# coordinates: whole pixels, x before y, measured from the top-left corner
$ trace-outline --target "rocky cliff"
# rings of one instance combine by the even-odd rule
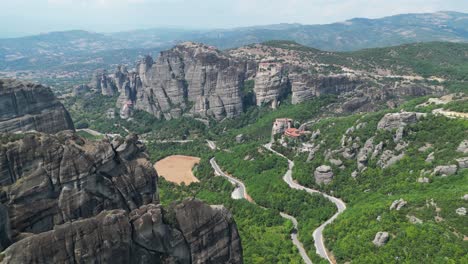
[[[242,263],[242,250],[235,223],[227,210],[221,206],[210,206],[196,200],[189,200],[165,209],[158,204],[157,174],[145,153],[145,148],[134,134],[124,139],[118,137],[112,140],[90,141],[82,138],[70,131],[63,131],[54,135],[39,133],[27,133],[11,139],[0,147],[0,217],[0,249],[6,249],[0,256],[2,263],[206,263]]]
[[[213,47],[192,43],[183,43],[170,50],[162,52],[155,61],[148,56],[138,63],[135,73],[124,72],[120,69],[114,74],[118,88],[121,92],[118,105],[127,110],[132,108],[146,111],[159,118],[171,119],[180,117],[184,113],[205,117],[212,117],[219,120],[225,117],[234,117],[243,111],[241,87],[246,79],[250,77],[253,66],[247,62],[233,59]]]
[[[50,89],[41,85],[8,79],[0,79],[0,132],[11,132],[35,130],[40,132],[53,133],[64,130],[74,130],[73,123],[68,112],[56,98]]]
[[[342,58],[343,54],[327,53],[289,43],[280,48],[267,45],[259,44],[222,52],[213,47],[190,42],[186,42],[178,45],[171,49],[163,52],[154,60],[149,55],[138,63],[135,71],[131,72],[121,65],[114,74],[108,75],[97,73],[92,82],[96,90],[105,95],[113,95],[115,91],[121,92],[116,104],[121,110],[121,117],[128,118],[134,109],[143,110],[159,118],[172,119],[184,115],[214,118],[218,120],[237,116],[246,108],[252,104],[260,106],[267,105],[276,108],[283,100],[290,100],[294,105],[322,95],[335,95],[341,99],[339,107],[335,107],[335,111],[371,111],[388,102],[390,106],[398,104],[407,96],[421,96],[431,94],[442,94],[443,90],[440,86],[432,85],[433,80],[426,80],[420,76],[399,76],[388,73],[381,69],[357,70],[344,65],[333,64],[329,62],[355,60],[351,58]],[[253,90],[246,89],[248,81],[253,83]]]

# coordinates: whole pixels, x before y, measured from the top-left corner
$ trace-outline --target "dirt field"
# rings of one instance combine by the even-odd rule
[[[166,180],[180,185],[183,181],[187,185],[193,182],[199,182],[199,180],[193,175],[192,170],[195,165],[199,163],[200,158],[196,157],[179,155],[172,155],[174,156],[169,156],[155,163],[154,167],[158,173],[159,177],[164,177]]]

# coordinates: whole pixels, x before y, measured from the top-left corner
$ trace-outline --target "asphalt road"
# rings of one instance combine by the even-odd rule
[[[231,197],[234,199],[247,199],[248,201],[246,189],[244,183],[237,179],[228,175],[222,171],[217,163],[216,164],[215,158],[211,158],[213,159],[210,159],[210,163],[216,174],[223,177],[227,178],[232,184],[236,186],[236,189],[232,192]]]
[[[290,160],[285,156],[271,148],[271,143],[267,143],[264,147],[274,153],[288,160],[288,170],[283,177],[283,180],[288,184],[290,188],[301,190],[303,190],[309,193],[318,193],[322,195],[335,204],[337,208],[337,212],[329,219],[316,229],[315,229],[313,233],[313,237],[315,242],[316,252],[323,258],[327,259],[331,264],[332,262],[328,252],[325,246],[323,236],[323,231],[325,227],[336,219],[346,208],[346,204],[342,200],[316,190],[305,187],[295,182],[292,177],[292,170],[294,166],[294,162]]]

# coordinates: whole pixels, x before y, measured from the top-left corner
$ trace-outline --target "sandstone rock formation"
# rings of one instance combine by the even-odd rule
[[[316,168],[314,174],[315,182],[318,184],[327,184],[331,182],[333,178],[334,175],[331,167],[326,165],[323,165]]]
[[[0,79],[0,132],[13,132],[34,130],[47,133],[55,133],[64,130],[74,130],[74,126],[69,114],[62,104],[56,99],[50,88],[37,84],[30,83],[8,79]]]
[[[122,208],[131,210],[155,200],[157,175],[143,151],[144,147],[139,144],[136,136],[130,136],[124,140],[93,142],[84,140],[68,130],[54,135],[40,134],[36,133],[26,134],[24,138],[5,145],[1,148],[0,166],[1,170],[0,183],[4,187],[1,192],[1,202],[8,207],[10,216],[12,229],[17,232],[41,233],[52,229],[54,225],[61,224],[72,220],[94,216],[102,210]],[[33,200],[34,206],[30,205]]]
[[[374,239],[372,242],[375,246],[380,247],[384,245],[388,242],[389,238],[389,236],[388,232],[377,232]]]
[[[108,75],[106,70],[98,70],[93,74],[92,79],[88,86],[92,89],[106,96],[113,96],[117,92],[117,88],[115,83],[113,79],[109,76]]]
[[[212,117],[219,120],[226,117],[233,117],[238,115],[243,111],[242,94],[241,90],[245,80],[252,77],[251,72],[255,68],[254,64],[234,59],[212,47],[188,42],[178,45],[170,50],[162,52],[154,62],[150,56],[143,59],[137,66],[137,72],[133,75],[134,81],[129,86],[135,95],[128,92],[125,84],[130,78],[128,73],[120,68],[116,76],[118,87],[127,94],[119,101],[126,101],[131,102],[134,108],[146,111],[159,118],[171,119],[180,117],[184,111],[194,115],[204,117]]]
[[[197,200],[186,200],[181,204],[171,209],[175,215],[175,222],[171,222],[170,212],[166,212],[160,205],[149,204],[136,209],[129,213],[124,210],[103,211],[94,217],[67,223],[57,226],[53,230],[36,235],[30,236],[14,244],[4,252],[4,258],[2,263],[35,263],[45,260],[51,263],[159,263],[242,263],[242,252],[236,226],[228,212],[223,207],[209,206]]]
[[[29,133],[0,147],[0,202],[6,207],[0,206],[0,249],[7,249],[2,253],[3,263],[153,263],[242,263],[242,250],[235,223],[229,212],[223,206],[209,206],[198,200],[190,200],[165,208],[158,204],[157,174],[144,151],[144,147],[135,135],[129,135],[126,139],[118,137],[113,140],[91,141],[82,138],[70,131],[63,131],[53,135],[38,133]]]

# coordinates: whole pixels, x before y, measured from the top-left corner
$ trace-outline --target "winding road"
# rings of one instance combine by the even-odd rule
[[[318,193],[322,195],[336,205],[338,211],[329,219],[316,229],[315,229],[313,233],[313,237],[315,242],[316,252],[318,254],[323,258],[327,259],[331,263],[333,263],[327,250],[324,243],[323,235],[323,231],[325,227],[336,219],[346,208],[346,204],[342,200],[316,190],[305,187],[295,182],[292,177],[292,170],[294,166],[294,162],[288,159],[287,157],[271,148],[272,143],[267,143],[264,147],[277,155],[287,159],[288,163],[288,170],[283,177],[283,180],[288,184],[290,188],[301,190],[303,190],[309,193]]]
[[[272,143],[267,143],[264,147],[275,154],[287,160],[288,162],[288,169],[283,178],[290,188],[299,190],[303,190],[309,193],[317,193],[322,195],[336,205],[338,211],[329,219],[313,231],[313,235],[316,251],[317,254],[326,259],[331,263],[333,263],[324,243],[323,235],[323,231],[326,226],[332,222],[346,209],[346,205],[342,200],[316,190],[305,187],[295,182],[292,177],[292,170],[294,166],[294,162],[288,159],[287,157],[271,148]],[[215,172],[215,174],[226,178],[237,187],[230,196],[234,199],[245,199],[251,202],[253,202],[247,193],[246,188],[243,182],[225,173],[216,162],[215,158],[211,158],[210,163]],[[291,239],[294,245],[297,247],[302,258],[306,264],[313,264],[306,252],[302,244],[298,238],[297,230],[298,222],[296,218],[283,212],[280,212],[280,216],[293,222],[294,229],[291,235]],[[215,150],[216,146],[215,142],[206,140],[211,149]]]
[[[243,199],[243,198],[250,201],[250,197],[247,195],[246,188],[243,182],[231,176],[230,176],[221,170],[218,164],[216,163],[215,158],[210,158],[210,163],[215,172],[215,174],[226,178],[234,185],[236,186],[235,190],[232,192],[231,197],[234,199]]]

